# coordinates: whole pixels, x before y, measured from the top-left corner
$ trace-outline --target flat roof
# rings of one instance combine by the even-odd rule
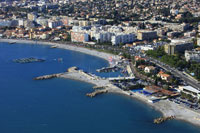
[[[195,88],[191,86],[183,86],[183,90],[184,89],[197,93],[200,93],[200,91]]]

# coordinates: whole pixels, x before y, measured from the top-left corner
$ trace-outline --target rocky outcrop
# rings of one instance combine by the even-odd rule
[[[103,89],[99,90],[97,90],[91,93],[87,93],[86,96],[90,97],[94,97],[99,94],[106,93],[109,91],[106,89],[101,90]]]
[[[163,123],[164,122],[168,120],[171,120],[175,118],[175,116],[170,116],[166,117],[162,117],[155,119],[154,118],[154,123],[157,124]]]

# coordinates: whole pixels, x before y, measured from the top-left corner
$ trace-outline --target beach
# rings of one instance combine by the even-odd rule
[[[119,60],[119,56],[103,52],[101,52],[94,50],[81,47],[79,47],[75,45],[63,44],[53,42],[49,42],[37,41],[37,44],[48,45],[53,46],[57,46],[55,47],[60,48],[74,51],[79,52],[90,55],[98,57],[103,59],[109,62],[108,59],[111,57],[116,60]],[[13,42],[17,43],[21,43],[25,44],[23,43],[30,44],[36,44],[36,41],[30,40],[26,40],[10,39],[0,39],[0,42],[4,42],[13,43]]]
[[[183,120],[190,123],[200,126],[200,114],[197,113],[189,109],[181,107],[179,105],[166,100],[162,100],[156,103],[149,103],[147,100],[143,99],[142,98],[135,95],[130,96],[128,93],[120,89],[114,88],[110,86],[112,88],[108,91],[110,92],[124,94],[130,97],[136,98],[143,101],[147,104],[151,106],[155,109],[161,112],[165,116],[172,116],[170,115],[176,116],[176,119]],[[87,54],[98,57],[104,59],[108,61],[109,57],[112,57],[116,59],[117,60],[119,60],[119,56],[114,55],[102,52],[97,52],[99,51],[92,50],[85,48],[70,45],[55,43],[51,42],[47,42],[37,41],[37,44],[48,45],[52,46],[55,45],[59,48],[75,51]],[[63,78],[69,78],[70,76],[70,79],[78,80],[101,86],[100,85],[102,84],[98,84],[98,81],[87,80],[83,77],[80,77],[80,75],[75,75],[76,78],[73,77],[75,76],[69,75],[66,77],[63,76]],[[35,44],[35,41],[28,40],[24,40],[6,39],[0,39],[0,42],[13,42],[20,43]]]

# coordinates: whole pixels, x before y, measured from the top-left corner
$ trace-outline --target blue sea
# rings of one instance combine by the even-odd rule
[[[64,72],[68,68],[72,66],[77,66],[81,69],[106,77],[111,76],[119,76],[118,72],[110,74],[103,73],[99,74],[94,71],[98,68],[108,66],[108,62],[102,59],[92,56],[80,53],[62,49],[50,49],[50,46],[39,45],[17,44],[0,43],[0,133],[145,133],[149,132],[158,133],[162,132],[163,133],[189,133],[187,132],[195,133],[200,132],[200,128],[186,122],[174,120],[158,125],[153,124],[153,119],[161,116],[161,114],[145,104],[135,99],[118,94],[105,94],[92,98],[86,97],[85,94],[92,91],[92,85],[90,84],[77,81],[60,78],[40,81],[34,81],[33,78],[40,75]],[[26,57],[33,57],[45,59],[45,62],[39,62],[22,64],[15,63],[11,60]],[[63,58],[63,62],[56,61],[59,58]]]

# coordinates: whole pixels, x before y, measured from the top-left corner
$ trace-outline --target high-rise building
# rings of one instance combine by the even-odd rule
[[[187,50],[191,50],[193,47],[193,43],[191,42],[183,42],[181,41],[179,42],[167,44],[164,46],[164,49],[167,54],[172,55],[176,54],[177,53],[184,53],[186,49]]]

